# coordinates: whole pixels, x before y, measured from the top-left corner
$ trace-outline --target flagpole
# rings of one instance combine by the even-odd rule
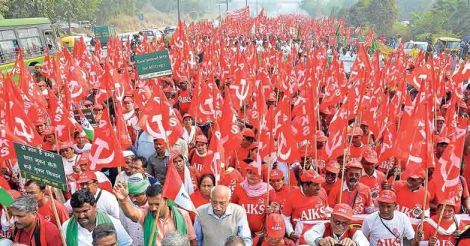
[[[60,222],[60,218],[59,218],[56,206],[54,197],[53,196],[52,190],[50,186],[48,186],[52,206],[54,215],[56,222],[57,225],[60,233],[60,235],[63,245],[66,245],[66,241],[64,235],[61,223]],[[46,228],[41,228],[44,229]]]
[[[439,216],[435,232],[434,233],[433,237],[436,237],[438,232],[438,229],[442,220],[445,208],[446,208],[446,203],[444,202],[442,209]]]

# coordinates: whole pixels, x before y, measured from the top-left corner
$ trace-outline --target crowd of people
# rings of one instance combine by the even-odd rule
[[[374,34],[369,29],[363,44],[350,44],[351,31],[340,19],[313,20],[297,16],[269,18],[261,14],[257,17],[238,16],[228,17],[217,29],[204,22],[184,26],[181,22],[168,46],[161,40],[130,45],[111,38],[108,42],[107,57],[102,57],[98,38],[94,53],[90,54],[79,42],[71,54],[65,49],[36,67],[35,77],[22,64],[21,55],[11,74],[3,77],[0,103],[1,149],[2,172],[0,186],[15,200],[8,206],[0,195],[2,245],[199,245],[215,246],[220,245],[310,245],[329,246],[470,245],[466,228],[470,220],[469,168],[470,154],[467,141],[469,89],[463,85],[469,77],[467,64],[461,63],[451,72],[448,53],[428,58],[422,52],[415,58],[404,55],[402,44],[395,41],[396,51],[386,57],[367,52]],[[23,178],[12,147],[14,141],[62,155],[68,189],[61,191],[44,184],[41,180]],[[140,80],[135,55],[161,50],[169,48],[174,75]],[[74,110],[90,110],[96,123],[92,127],[83,115],[73,118]],[[192,201],[193,209],[184,209],[176,194]],[[13,82],[14,75],[19,77],[18,86]]]

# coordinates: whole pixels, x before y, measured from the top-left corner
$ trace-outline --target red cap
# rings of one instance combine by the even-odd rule
[[[340,172],[340,168],[341,168],[339,163],[335,160],[333,160],[326,164],[325,169],[326,171],[337,174]]]
[[[270,180],[279,180],[283,178],[284,176],[283,177],[283,172],[281,170],[277,169],[272,169],[271,173],[270,174]]]
[[[436,119],[436,121],[445,121],[445,118],[442,116],[437,116]]]
[[[377,201],[385,203],[396,203],[396,193],[391,190],[381,190],[377,199]]]
[[[349,220],[353,220],[353,213],[352,209],[348,204],[340,203],[338,204],[336,204],[333,209],[332,215],[338,216]]]
[[[326,142],[328,139],[325,135],[323,131],[318,130],[316,133],[316,141],[319,142]]]
[[[44,136],[47,135],[55,134],[55,128],[52,126],[50,126],[44,130],[43,134]]]
[[[78,183],[86,183],[93,180],[97,180],[97,178],[96,174],[92,171],[88,171],[81,173],[77,182]]]
[[[450,139],[446,137],[440,137],[437,142],[438,143],[444,143],[449,144],[450,143]]]
[[[266,233],[269,238],[274,238],[276,239],[283,238],[285,234],[286,229],[284,220],[282,216],[282,215],[276,213],[272,213],[267,216],[266,221]]]
[[[242,133],[242,136],[250,137],[252,138],[256,138],[254,133],[253,130],[249,129],[250,128],[247,128],[243,129],[241,133]]]
[[[259,147],[259,142],[256,141],[254,142],[249,146],[249,150],[255,149]]]
[[[79,160],[77,161],[77,165],[88,164],[90,159],[90,154],[88,153],[82,153],[80,156]]]
[[[363,156],[363,157],[367,162],[371,163],[376,164],[378,163],[378,158],[377,153],[372,149],[368,148],[364,151]]]
[[[445,104],[441,106],[441,108],[448,109],[449,108],[449,104]]]
[[[356,168],[361,169],[363,168],[361,163],[357,160],[354,159],[350,161],[346,164],[346,168]]]
[[[459,105],[459,107],[463,109],[467,109],[468,108],[466,104],[464,103],[466,102],[460,102]]]
[[[367,126],[370,125],[365,121],[363,121],[359,124]]]
[[[173,160],[178,157],[180,157],[184,159],[182,154],[178,151],[174,149],[173,149],[170,154],[170,159]]]
[[[59,148],[60,150],[65,149],[72,148],[73,143],[72,145],[72,143],[67,141],[68,142],[64,142],[60,143]]]
[[[274,95],[270,95],[268,99],[266,100],[269,102],[276,102],[277,100],[275,96]]]
[[[133,102],[134,101],[132,97],[130,96],[125,96],[123,100],[123,102]]]
[[[193,118],[190,114],[186,113],[185,113],[182,119],[185,119],[187,117]]]
[[[84,100],[83,104],[84,106],[88,106],[93,105],[93,102],[89,100]]]
[[[414,167],[410,166],[403,172],[402,179],[404,179],[405,180],[409,178],[416,178],[414,179],[420,178],[424,179],[426,175],[426,173],[424,169],[420,167]]]
[[[41,117],[42,118],[37,118],[35,122],[34,121],[35,125],[35,126],[42,125],[46,123],[46,121]]]
[[[315,170],[311,169],[309,170],[303,170],[303,171],[300,177],[301,182],[310,182],[320,184],[325,182],[325,179],[316,172]]]
[[[208,140],[206,136],[204,135],[200,135],[196,136],[195,140],[196,142],[205,143],[207,144],[208,142]]]
[[[360,136],[364,135],[363,130],[359,127],[354,127],[354,129],[352,128],[348,128],[347,133],[348,136]]]
[[[94,106],[93,109],[99,110],[103,110],[104,108],[102,104],[98,104]]]
[[[440,199],[438,202],[439,205],[443,205],[445,204],[447,206],[451,206],[455,207],[456,205],[455,200],[453,199]]]
[[[155,138],[154,141],[154,143],[158,143],[162,145],[165,145],[166,143],[164,139],[162,138]]]

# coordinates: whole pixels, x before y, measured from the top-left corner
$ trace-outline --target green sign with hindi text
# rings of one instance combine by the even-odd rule
[[[170,75],[172,74],[172,70],[171,63],[168,50],[161,51],[134,56],[135,58],[138,74],[140,79],[146,79],[163,76]]]
[[[65,191],[67,189],[65,172],[63,162],[61,155],[46,151],[26,145],[14,143],[15,150],[18,162],[19,168],[23,177],[25,178],[34,180],[50,186],[58,188]]]

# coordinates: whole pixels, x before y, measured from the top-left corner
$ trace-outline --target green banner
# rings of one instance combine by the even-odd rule
[[[67,190],[66,179],[63,162],[61,155],[46,151],[26,145],[14,143],[15,150],[18,162],[19,168],[23,177],[25,178],[34,180],[63,190]]]
[[[172,70],[171,63],[168,50],[164,50],[156,52],[144,54],[135,56],[135,60],[137,64],[137,68],[138,74],[140,79],[146,79],[163,76],[170,75],[172,74]]]

